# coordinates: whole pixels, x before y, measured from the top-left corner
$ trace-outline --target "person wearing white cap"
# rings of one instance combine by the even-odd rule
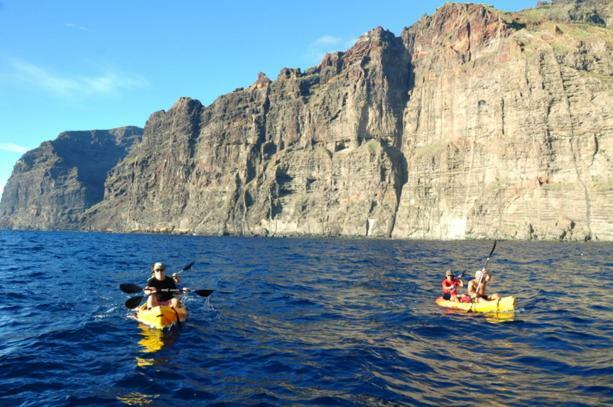
[[[501,297],[497,294],[486,295],[486,289],[487,285],[491,280],[492,277],[490,272],[485,269],[480,269],[475,272],[475,279],[468,282],[467,289],[468,293],[473,301],[474,302],[478,302],[482,300],[491,301],[499,299]]]
[[[147,301],[148,308],[151,308],[160,305],[170,306],[174,308],[180,307],[182,306],[179,300],[173,296],[173,293],[166,291],[164,292],[160,290],[177,289],[177,285],[180,281],[179,275],[175,273],[171,278],[165,275],[166,266],[160,262],[156,262],[153,266],[152,271],[153,275],[147,282],[145,289],[145,293],[149,295]]]

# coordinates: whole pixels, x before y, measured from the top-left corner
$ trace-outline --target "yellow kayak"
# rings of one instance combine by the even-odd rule
[[[456,302],[445,300],[441,297],[438,297],[435,301],[437,305],[448,308],[463,310],[467,312],[496,313],[494,312],[509,312],[514,311],[516,300],[514,296],[508,296],[492,301],[484,301],[473,303]]]
[[[181,322],[185,321],[187,317],[187,309],[183,306],[176,308],[177,309],[167,306],[157,306],[147,310],[146,304],[143,305],[139,307],[136,316],[136,320],[152,328],[161,329],[168,328],[175,324],[178,320]]]

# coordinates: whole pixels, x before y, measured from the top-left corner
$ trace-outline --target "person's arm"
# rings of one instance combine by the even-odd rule
[[[468,283],[467,287],[467,291],[470,296],[474,296],[475,294],[475,283],[474,285],[475,280],[472,280]]]
[[[171,277],[175,284],[175,289],[182,291],[184,293],[185,293],[191,290],[190,289],[186,287],[178,287],[178,285],[180,282],[180,276],[176,273],[174,273]]]

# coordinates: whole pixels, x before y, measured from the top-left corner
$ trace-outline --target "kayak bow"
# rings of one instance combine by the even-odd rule
[[[177,321],[182,322],[186,320],[187,316],[187,309],[183,306],[176,308],[176,309],[169,306],[158,306],[147,309],[146,303],[145,305],[139,307],[136,314],[136,320],[152,328],[161,329],[168,328],[174,325]]]

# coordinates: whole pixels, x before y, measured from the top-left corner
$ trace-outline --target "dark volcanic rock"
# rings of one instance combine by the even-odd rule
[[[80,217],[84,210],[97,203],[103,199],[105,177],[108,171],[112,168],[125,156],[132,145],[140,140],[142,129],[135,127],[125,127],[111,130],[73,131],[61,133],[55,140],[42,143],[39,147],[26,153],[15,165],[12,175],[5,186],[0,205],[0,226],[18,229],[76,229],[80,227]]]

